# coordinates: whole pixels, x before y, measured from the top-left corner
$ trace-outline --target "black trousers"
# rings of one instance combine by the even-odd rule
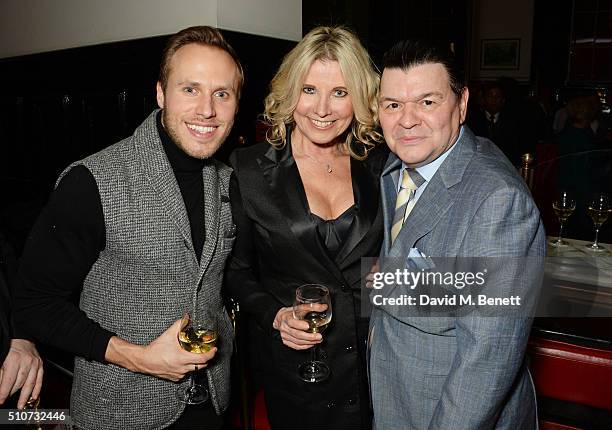
[[[167,429],[172,430],[191,430],[200,428],[207,430],[221,430],[224,424],[223,417],[216,414],[210,400],[209,400],[204,403],[199,405],[187,405],[184,412],[176,422]]]

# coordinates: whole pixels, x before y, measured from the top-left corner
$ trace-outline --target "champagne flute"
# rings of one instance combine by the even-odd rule
[[[551,245],[557,247],[568,246],[568,243],[562,239],[562,232],[564,224],[574,211],[576,207],[576,200],[566,191],[562,191],[552,203],[553,209],[556,215],[559,220],[560,226],[558,238],[552,241],[551,240]]]
[[[593,221],[595,228],[595,239],[593,243],[585,245],[588,250],[597,252],[601,252],[607,249],[598,243],[598,234],[601,226],[605,223],[612,211],[612,205],[608,196],[604,194],[600,194],[590,201],[588,207],[588,213]]]
[[[192,353],[205,353],[210,351],[216,344],[218,335],[217,322],[216,318],[209,320],[201,320],[187,314],[184,318],[178,336],[178,341],[181,347],[185,350]],[[178,399],[182,402],[191,405],[201,404],[208,400],[209,396],[208,390],[203,386],[195,382],[195,372],[191,372],[189,378],[189,385],[185,387],[178,387],[176,393]],[[196,365],[194,371],[198,371]]]
[[[332,310],[330,294],[328,288],[324,286],[316,284],[306,284],[297,288],[293,309],[294,318],[308,322],[309,326],[308,332],[313,333],[321,333],[326,329],[332,318]],[[298,370],[300,379],[306,382],[320,382],[326,380],[330,374],[329,366],[323,362],[317,359],[318,345],[314,345],[311,349],[311,360],[300,364]]]

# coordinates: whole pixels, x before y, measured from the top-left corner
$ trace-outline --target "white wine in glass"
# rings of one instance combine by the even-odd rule
[[[309,323],[309,328],[307,331],[310,333],[322,333],[328,326],[331,321],[331,312],[317,312],[311,311],[305,313],[302,319]]]
[[[551,240],[551,245],[557,247],[568,246],[568,243],[562,239],[562,232],[564,224],[574,211],[576,207],[576,201],[566,190],[559,193],[558,197],[553,200],[552,205],[555,214],[559,220],[560,226],[558,238],[552,241]]]
[[[217,337],[217,333],[216,331],[204,328],[198,328],[193,326],[189,326],[179,332],[178,339],[181,346],[186,351],[194,353],[205,353],[210,351],[216,345]]]
[[[595,228],[595,239],[593,243],[585,245],[588,250],[598,252],[602,252],[607,249],[598,243],[598,234],[601,227],[612,213],[612,205],[608,196],[600,194],[589,202],[588,209],[588,214],[593,221]]]
[[[332,310],[330,293],[327,287],[316,284],[306,284],[297,288],[293,309],[294,318],[308,322],[309,326],[307,331],[311,333],[321,333],[327,328],[332,318]],[[314,345],[311,349],[311,360],[300,364],[298,370],[300,379],[306,382],[320,382],[326,380],[330,374],[329,366],[325,363],[317,359],[317,353],[318,345]]]
[[[199,354],[209,352],[212,348],[216,346],[218,335],[216,318],[205,322],[195,319],[187,314],[186,316],[177,337],[180,346],[186,351]],[[196,383],[194,372],[191,372],[189,379],[189,385],[186,387],[178,387],[176,393],[178,399],[182,402],[191,405],[195,405],[203,403],[208,400],[209,396],[208,390],[203,386]],[[194,370],[197,371],[197,365]]]

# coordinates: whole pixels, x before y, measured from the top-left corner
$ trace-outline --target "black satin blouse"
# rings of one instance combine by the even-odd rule
[[[326,220],[321,218],[315,214],[311,212],[312,217],[316,224],[317,232],[322,244],[323,244],[331,258],[334,260],[349,235],[356,213],[356,206],[353,205],[335,219]]]

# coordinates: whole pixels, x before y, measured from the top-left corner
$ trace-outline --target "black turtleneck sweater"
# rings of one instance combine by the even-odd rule
[[[76,166],[62,178],[32,230],[26,244],[15,286],[15,308],[21,313],[20,319],[26,319],[37,327],[37,340],[60,348],[87,359],[103,362],[108,342],[114,334],[105,329],[90,318],[73,303],[80,293],[85,278],[105,246],[105,225],[100,195],[95,181],[88,169],[83,166]],[[189,218],[194,249],[200,259],[205,237],[204,208],[204,195],[202,169],[207,161],[193,158],[184,153],[172,140],[161,125],[161,111],[157,116],[157,128],[165,151],[178,183]]]

